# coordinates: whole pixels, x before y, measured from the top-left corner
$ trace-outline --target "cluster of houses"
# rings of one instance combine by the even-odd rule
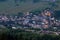
[[[17,15],[13,16],[9,15],[10,16],[6,15],[0,15],[0,25],[3,25],[7,27],[17,27],[18,26],[23,27],[27,27],[40,28],[48,28],[54,26],[60,26],[60,21],[56,19],[55,19],[53,11],[49,9],[46,9],[44,10],[40,13],[33,14],[32,12],[22,13],[20,15],[20,13]]]

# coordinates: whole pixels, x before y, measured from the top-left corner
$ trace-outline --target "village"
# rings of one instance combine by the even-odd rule
[[[35,28],[39,28],[46,29],[52,27],[56,28],[60,26],[60,20],[55,19],[54,14],[54,12],[53,11],[49,9],[46,9],[41,12],[33,13],[32,12],[20,13],[22,12],[18,13],[19,14],[14,16],[10,15],[6,15],[2,14],[0,16],[0,25],[1,25],[8,27],[12,27],[10,28],[14,27],[18,27],[18,28],[22,27],[26,27],[31,28],[29,27]]]
[[[60,40],[60,0],[0,0],[0,40]]]

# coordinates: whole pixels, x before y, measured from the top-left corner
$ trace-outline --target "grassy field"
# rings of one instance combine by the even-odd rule
[[[13,2],[15,1],[10,0],[5,2],[0,2],[0,15],[1,13],[12,14],[16,14],[18,12],[25,12],[35,10],[39,10],[52,6],[48,4],[50,3],[48,2],[41,2],[37,3],[27,2],[23,3],[19,3],[18,2],[19,6],[15,6],[17,5]],[[59,5],[60,3],[60,2],[55,3],[59,6],[57,7],[53,9],[57,10],[60,10],[60,5]]]

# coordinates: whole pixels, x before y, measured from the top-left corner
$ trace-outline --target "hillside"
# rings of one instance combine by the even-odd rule
[[[34,3],[30,0],[25,2],[21,2],[15,3],[14,0],[7,0],[9,1],[1,2],[0,3],[0,13],[4,13],[8,14],[13,13],[13,14],[21,11],[21,12],[25,12],[35,10],[39,10],[52,6],[50,4],[52,3],[48,2],[40,2]],[[60,10],[60,4],[59,6],[60,2],[59,1],[55,3],[58,5],[58,6],[53,9],[57,10]],[[18,6],[18,4],[19,4],[19,5]],[[17,6],[16,7],[16,5],[17,5]]]

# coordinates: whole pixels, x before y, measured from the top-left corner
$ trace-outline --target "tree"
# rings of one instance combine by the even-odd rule
[[[37,3],[41,1],[39,0],[33,0],[33,3]]]
[[[0,0],[0,2],[4,2],[8,0]]]

